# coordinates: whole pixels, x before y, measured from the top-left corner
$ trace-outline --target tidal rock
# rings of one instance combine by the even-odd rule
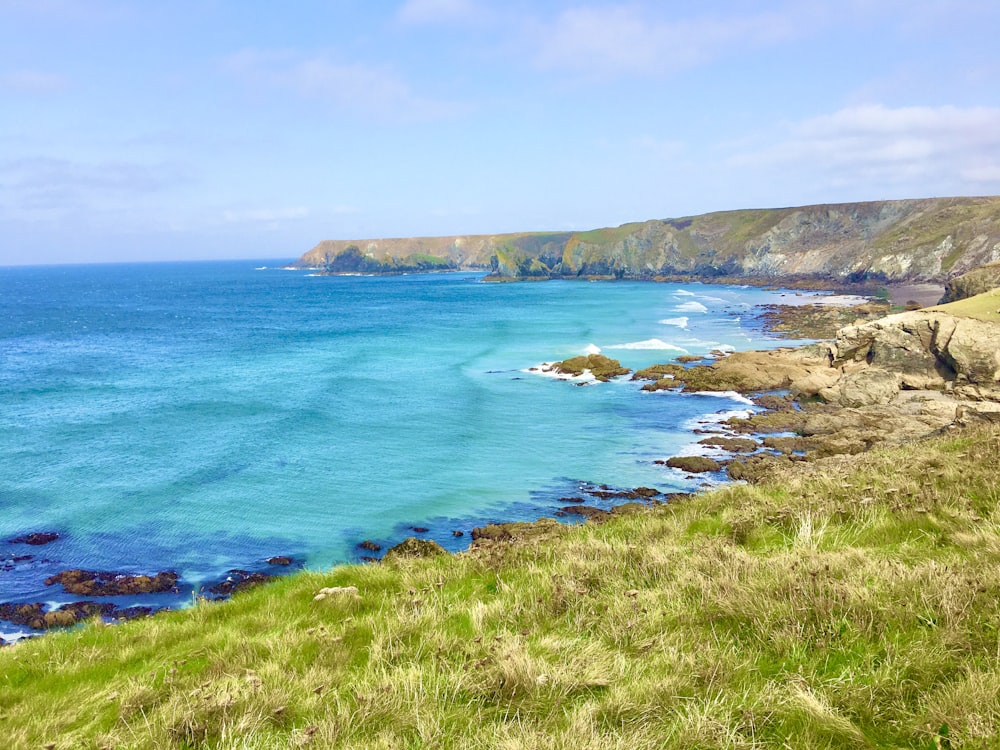
[[[275,576],[259,572],[253,572],[237,569],[229,570],[225,580],[209,588],[210,592],[217,595],[228,596],[266,582],[272,580]]]
[[[85,596],[111,596],[128,594],[175,592],[179,575],[173,571],[163,571],[154,576],[140,575],[131,575],[102,571],[68,570],[44,580],[45,585],[61,584],[66,593]]]
[[[0,619],[37,630],[42,630],[54,627],[68,627],[94,616],[110,616],[116,609],[113,604],[87,601],[66,603],[46,613],[43,603],[0,603]]]
[[[369,540],[364,540],[357,545],[358,548],[373,552],[378,552],[382,550],[381,546],[374,542]]]
[[[559,373],[574,376],[579,376],[589,371],[595,379],[605,382],[613,378],[629,374],[632,370],[622,367],[619,361],[600,354],[592,354],[584,356],[579,356],[556,363],[552,368]]]
[[[562,508],[556,513],[563,516],[568,515],[578,515],[590,520],[602,520],[608,516],[608,512],[602,510],[591,506],[581,505],[570,505]]]
[[[703,456],[681,456],[679,457],[672,457],[663,462],[666,466],[679,469],[691,473],[699,473],[719,471],[723,466],[716,460]]]
[[[699,444],[717,447],[730,452],[737,453],[751,453],[756,451],[760,446],[755,440],[748,438],[734,438],[719,436],[717,437],[711,437],[700,440]]]
[[[57,540],[60,536],[58,532],[35,532],[9,539],[9,543],[13,544],[20,543],[36,546],[48,544]]]
[[[394,558],[427,557],[431,557],[448,553],[437,543],[431,540],[409,537],[398,544],[390,548],[386,553],[383,560],[388,560]]]
[[[267,559],[266,562],[271,565],[284,566],[288,566],[292,564],[293,558],[289,556],[275,556]]]

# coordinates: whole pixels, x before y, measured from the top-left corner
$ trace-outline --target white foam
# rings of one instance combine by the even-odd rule
[[[711,302],[724,303],[727,301],[721,298],[711,296],[703,295],[698,295],[698,298],[707,301]]]
[[[0,637],[8,644],[16,642],[23,639],[30,638],[38,634],[24,631],[13,631],[15,632],[0,631]]]
[[[678,291],[674,292],[675,296],[696,296],[695,293],[685,290],[676,290]]]
[[[721,424],[732,418],[747,419],[754,413],[750,410],[726,410],[712,414],[702,415],[685,421],[682,426],[687,430],[693,430],[708,425],[717,424]]]
[[[713,347],[713,351],[718,351],[724,353],[732,353],[736,351],[736,349],[733,345],[725,344],[721,344]]]
[[[579,376],[561,372],[556,369],[557,362],[544,362],[538,365],[520,371],[525,373],[542,376],[564,381],[571,381],[580,384],[586,384],[599,382],[589,369],[585,369]]]
[[[584,353],[589,355],[594,354],[600,354],[602,349],[594,344],[590,344],[584,349]]]
[[[694,312],[707,313],[708,309],[706,306],[696,301],[691,301],[678,305],[675,309],[680,312]]]
[[[685,316],[665,319],[659,321],[659,324],[675,326],[686,329],[688,325],[689,318]]]
[[[754,405],[753,401],[735,391],[698,391],[691,394],[698,396],[708,396],[722,398],[728,398],[732,400],[752,406]]]
[[[606,347],[609,349],[630,350],[662,350],[677,351],[686,353],[687,350],[664,341],[654,338],[640,341]]]

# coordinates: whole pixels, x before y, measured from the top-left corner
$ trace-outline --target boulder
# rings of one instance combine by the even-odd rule
[[[692,473],[698,473],[719,471],[723,466],[716,460],[703,456],[680,456],[669,458],[664,464],[669,467],[678,469]]]
[[[85,596],[109,596],[176,591],[176,586],[179,576],[175,571],[163,571],[153,576],[141,575],[133,575],[103,571],[89,571],[76,569],[62,572],[45,580],[45,585],[61,584],[66,593]]]
[[[56,532],[34,532],[28,534],[16,537],[7,541],[12,544],[16,544],[21,543],[36,546],[45,545],[55,541],[61,536]]]
[[[964,299],[990,291],[1000,286],[1000,260],[976,268],[946,282],[944,295],[939,304],[944,304]]]
[[[881,368],[871,367],[842,377],[835,385],[820,391],[819,396],[828,403],[836,403],[842,406],[856,408],[866,406],[890,404],[898,397],[901,378],[895,373]]]

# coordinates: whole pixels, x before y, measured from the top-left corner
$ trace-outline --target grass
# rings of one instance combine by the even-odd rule
[[[966,317],[1000,324],[1000,288],[954,302],[929,308],[928,310],[945,312],[960,317]]]
[[[302,573],[220,602],[116,626],[92,625],[0,649],[0,736],[10,748],[174,748],[739,748],[996,747],[1000,725],[1000,426],[986,427],[890,450],[812,464],[767,486],[735,486],[595,525],[526,527],[520,544],[498,544],[467,554]],[[357,587],[316,601],[320,587]]]

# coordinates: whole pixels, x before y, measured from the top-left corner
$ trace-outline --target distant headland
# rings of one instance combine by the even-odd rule
[[[976,267],[1000,260],[1000,196],[916,199],[819,205],[791,208],[733,210],[671,219],[645,221],[581,232],[531,232],[489,235],[321,241],[298,260],[295,265],[331,274],[385,274],[456,270],[486,270],[488,280],[541,280],[554,278],[737,281],[743,283],[821,284],[884,283],[943,283]]]

